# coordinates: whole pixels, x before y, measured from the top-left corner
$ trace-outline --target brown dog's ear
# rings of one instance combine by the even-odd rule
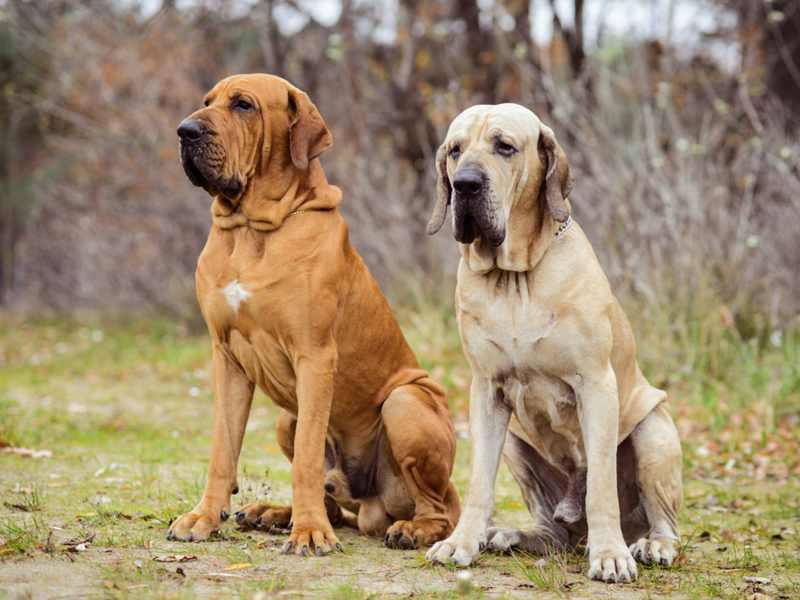
[[[333,145],[332,136],[316,108],[305,93],[295,89],[289,88],[288,93],[288,105],[287,110],[290,121],[289,140],[291,157],[294,164],[300,170],[306,170],[311,160],[319,156]]]
[[[432,235],[439,231],[443,224],[446,217],[447,208],[451,200],[452,190],[447,171],[447,157],[446,146],[444,143],[437,152],[436,163],[436,167],[438,178],[436,192],[436,202],[431,220],[427,226],[426,231],[428,235]]]
[[[565,154],[555,139],[553,132],[549,127],[541,126],[539,144],[543,148],[546,161],[546,173],[545,180],[547,205],[552,216],[556,221],[566,222],[570,214],[565,202],[572,188],[573,178]]]

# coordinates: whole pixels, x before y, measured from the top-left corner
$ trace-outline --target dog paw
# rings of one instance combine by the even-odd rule
[[[262,503],[251,503],[244,506],[238,511],[234,515],[237,524],[243,527],[249,527],[261,530],[268,531],[274,526],[283,529],[289,527],[292,517],[292,506],[279,506]]]
[[[422,519],[418,521],[397,521],[389,528],[384,538],[385,547],[400,549],[410,549],[428,546],[444,538],[448,532],[448,522],[429,519]]]
[[[192,512],[182,515],[175,520],[170,527],[167,537],[169,540],[173,540],[189,542],[202,542],[208,540],[211,534],[217,532],[220,528],[223,521],[227,520],[229,514],[226,509],[214,510],[207,510],[198,506]]]
[[[628,549],[623,546],[618,549],[611,549],[603,551],[590,550],[590,567],[588,575],[590,579],[600,580],[608,583],[612,583],[622,581],[634,581],[638,576],[638,572],[635,561]]]
[[[415,549],[417,545],[412,533],[403,531],[402,529],[397,529],[393,531],[394,527],[393,525],[384,537],[384,544],[387,548],[407,550],[408,549]]]
[[[303,556],[314,554],[318,556],[324,556],[333,551],[344,552],[344,548],[330,527],[299,527],[295,525],[292,530],[289,540],[282,548],[282,554],[293,554]]]
[[[511,528],[491,527],[487,529],[487,550],[507,553],[512,549],[518,549],[542,555],[548,554],[554,551],[561,551],[564,547],[564,543],[545,530],[536,528],[525,531]]]
[[[666,539],[655,539],[651,540],[644,538],[640,538],[637,542],[630,546],[630,551],[635,560],[643,564],[658,564],[664,566],[671,566],[678,554],[674,548],[672,540]]]
[[[618,581],[632,581],[638,577],[639,573],[636,567],[636,563],[627,548],[623,546],[621,549],[596,552],[592,551],[589,556],[589,579],[594,579],[608,583],[614,583]]]
[[[513,548],[520,547],[522,541],[521,537],[523,532],[509,528],[489,527],[486,533],[487,541],[486,550],[507,553]]]
[[[442,562],[450,559],[460,566],[469,566],[478,556],[485,547],[485,535],[475,536],[458,535],[454,533],[451,537],[443,541],[438,542],[426,553],[425,560],[436,562]]]

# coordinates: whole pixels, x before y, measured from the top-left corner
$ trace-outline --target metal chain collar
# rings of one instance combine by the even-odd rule
[[[566,222],[560,226],[558,230],[554,236],[554,240],[559,238],[571,225],[573,221],[571,216],[568,216],[568,218]]]

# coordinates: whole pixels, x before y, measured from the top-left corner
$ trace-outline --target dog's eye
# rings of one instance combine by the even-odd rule
[[[497,150],[501,155],[506,157],[510,156],[516,152],[515,148],[509,144],[502,142],[498,142],[497,146]]]
[[[235,104],[235,108],[242,110],[248,110],[253,107],[250,103],[244,100],[240,100]]]
[[[457,160],[461,153],[460,147],[456,146],[455,146],[450,150],[449,155],[455,160]]]

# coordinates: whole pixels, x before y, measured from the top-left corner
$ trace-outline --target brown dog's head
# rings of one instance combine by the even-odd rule
[[[332,137],[315,107],[306,94],[280,78],[264,74],[235,75],[221,81],[205,96],[205,107],[185,119],[178,128],[182,165],[187,176],[194,185],[202,187],[213,196],[221,195],[232,201],[240,200],[249,182],[257,175],[267,177],[277,188],[292,179],[292,172],[306,171],[310,161],[319,156],[332,145]]]
[[[532,212],[538,200],[543,199],[553,219],[564,223],[570,214],[565,201],[571,189],[573,178],[563,152],[556,141],[552,130],[541,123],[534,113],[517,104],[503,104],[498,106],[478,105],[464,111],[451,124],[445,141],[438,151],[436,167],[439,178],[437,186],[437,202],[426,232],[431,235],[440,229],[445,219],[448,205],[452,203],[454,236],[461,243],[470,244],[483,234],[493,248],[498,248],[506,239],[510,213]]]

